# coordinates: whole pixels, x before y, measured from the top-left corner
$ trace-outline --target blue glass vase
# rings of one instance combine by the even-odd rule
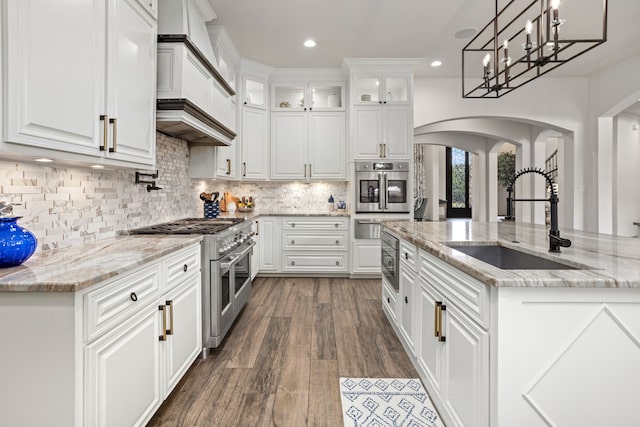
[[[7,217],[5,218],[0,218],[0,268],[16,266],[24,262],[34,253],[37,246],[37,241],[34,235],[29,231],[18,225],[17,220],[22,217]]]

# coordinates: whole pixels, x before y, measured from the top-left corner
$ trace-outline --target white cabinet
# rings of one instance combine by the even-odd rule
[[[269,155],[268,124],[267,111],[262,109],[244,106],[242,107],[242,130],[241,134],[242,144],[242,153],[241,178],[248,180],[265,180],[269,178]]]
[[[383,310],[393,327],[397,329],[398,325],[397,314],[397,307],[398,293],[387,280],[383,275],[382,284],[382,304]]]
[[[228,146],[222,146],[216,147],[216,177],[220,179],[227,179],[234,180],[238,178],[238,159],[239,155],[236,143]]]
[[[345,111],[344,100],[344,83],[306,83],[290,82],[288,83],[273,83],[271,93],[271,111]]]
[[[372,275],[381,276],[381,244],[379,239],[354,239],[352,246],[352,275]]]
[[[382,73],[359,73],[353,76],[353,104],[410,104],[412,101],[412,77],[411,73],[401,72],[386,72]]]
[[[416,247],[401,240],[400,256],[399,295],[400,299],[397,305],[397,315],[400,331],[403,335],[405,343],[411,353],[415,353],[415,328],[416,322],[414,318],[416,311],[417,304],[416,291],[417,287],[415,265],[415,259]]]
[[[151,306],[145,309],[142,316],[137,320],[127,322],[125,327],[94,342],[86,347],[84,356],[87,373],[85,379],[87,402],[84,425],[119,427],[124,426],[144,425],[162,401],[160,372],[161,368],[159,333],[161,325],[157,307]]]
[[[184,283],[164,296],[168,325],[164,359],[165,364],[163,384],[163,399],[168,397],[169,393],[173,390],[202,349],[201,308],[201,274],[196,274],[190,276]]]
[[[272,179],[309,180],[344,180],[346,175],[345,148],[346,129],[345,112],[308,112],[300,111],[288,113],[273,113],[271,117],[271,142],[272,146],[271,175]]]
[[[140,271],[95,291],[90,291],[84,295],[87,319],[104,319],[105,328],[99,329],[101,333],[94,340],[88,329],[89,339],[84,351],[85,371],[85,425],[105,426],[144,425],[175,386],[202,349],[200,247],[196,245],[177,252],[162,262],[156,263]]]
[[[282,271],[287,272],[324,273],[345,273],[349,272],[348,255],[348,238],[349,222],[347,217],[334,218],[328,217],[284,217],[282,223],[282,250],[283,258]]]
[[[267,109],[267,89],[268,87],[266,79],[250,75],[243,75],[243,105],[263,109]]]
[[[406,159],[411,157],[410,149],[413,136],[411,105],[371,105],[369,106],[357,106],[353,108],[353,154],[355,159],[377,159],[381,158],[398,159]]]
[[[419,252],[420,280],[416,284],[419,288],[418,306],[419,342],[417,352],[417,364],[420,372],[430,387],[430,395],[439,402],[449,424],[457,426],[489,426],[489,371],[488,292],[485,286],[465,274],[450,267],[442,261],[423,251]],[[411,260],[411,254],[404,255],[405,242],[401,243],[401,259],[407,257]]]
[[[3,108],[7,117],[0,150],[28,157],[48,157],[59,160],[133,167],[153,166],[155,162],[156,20],[136,0],[118,0],[105,4],[97,0],[78,3],[54,3],[42,0],[13,0],[5,2],[4,21],[6,38],[3,53],[6,88]]]
[[[275,217],[260,217],[257,222],[258,243],[260,247],[259,256],[259,260],[260,272],[277,272],[281,270],[281,235],[282,231],[281,218]]]

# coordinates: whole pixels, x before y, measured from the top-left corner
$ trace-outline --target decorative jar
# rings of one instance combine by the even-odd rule
[[[0,217],[0,268],[11,267],[19,265],[26,261],[34,253],[37,246],[37,240],[31,232],[22,227],[17,224],[17,220],[22,217]]]

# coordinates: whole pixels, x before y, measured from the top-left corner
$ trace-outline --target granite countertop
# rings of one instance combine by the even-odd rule
[[[397,236],[432,254],[486,284],[498,287],[572,287],[595,288],[640,288],[640,238],[619,237],[564,229],[560,230],[561,237],[571,239],[572,245],[568,248],[561,248],[562,252],[558,254],[549,252],[548,228],[541,225],[524,224],[509,222],[430,222],[386,221],[383,226]],[[500,245],[562,263],[571,265],[579,268],[574,270],[503,270],[455,250],[444,244],[453,242],[461,244],[485,244],[499,242]]]
[[[45,292],[76,292],[115,276],[127,273],[139,266],[203,240],[201,235],[170,236],[166,235],[123,235],[117,237],[101,240],[91,243],[44,251],[36,254],[20,266],[0,269],[0,291]]]
[[[333,211],[329,212],[328,210],[317,211],[300,209],[292,210],[294,209],[282,210],[255,209],[254,211],[246,212],[241,212],[237,211],[233,213],[223,212],[220,213],[219,218],[245,218],[249,220],[254,220],[262,216],[298,216],[302,217],[311,216],[334,217],[349,217],[350,213],[347,211]]]

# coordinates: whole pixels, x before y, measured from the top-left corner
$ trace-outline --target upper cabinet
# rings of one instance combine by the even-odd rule
[[[148,9],[136,0],[121,0],[105,3],[100,0],[77,2],[53,2],[45,0],[9,0],[4,3],[2,24],[6,38],[2,52],[5,74],[3,104],[6,120],[0,145],[0,151],[25,158],[47,157],[56,160],[124,167],[153,167],[155,163],[155,125],[156,21]]]
[[[354,104],[361,104],[365,105],[374,104],[409,104],[411,101],[411,75],[406,73],[393,75],[373,74],[364,73],[355,75],[353,79],[353,96]]]
[[[350,70],[351,79],[351,149],[352,159],[411,159],[413,143],[413,105],[412,92],[413,70],[423,60],[419,59],[346,59],[345,63]]]
[[[243,105],[267,110],[267,93],[268,87],[267,80],[261,78],[248,75],[243,78],[243,95],[244,93]]]
[[[346,138],[345,83],[330,80],[337,75],[332,73],[326,80],[321,73],[306,75],[296,74],[292,71],[278,76],[271,84],[271,178],[290,180],[346,180]],[[296,76],[305,80],[295,80]]]
[[[273,83],[271,93],[271,111],[344,111],[344,83]]]

